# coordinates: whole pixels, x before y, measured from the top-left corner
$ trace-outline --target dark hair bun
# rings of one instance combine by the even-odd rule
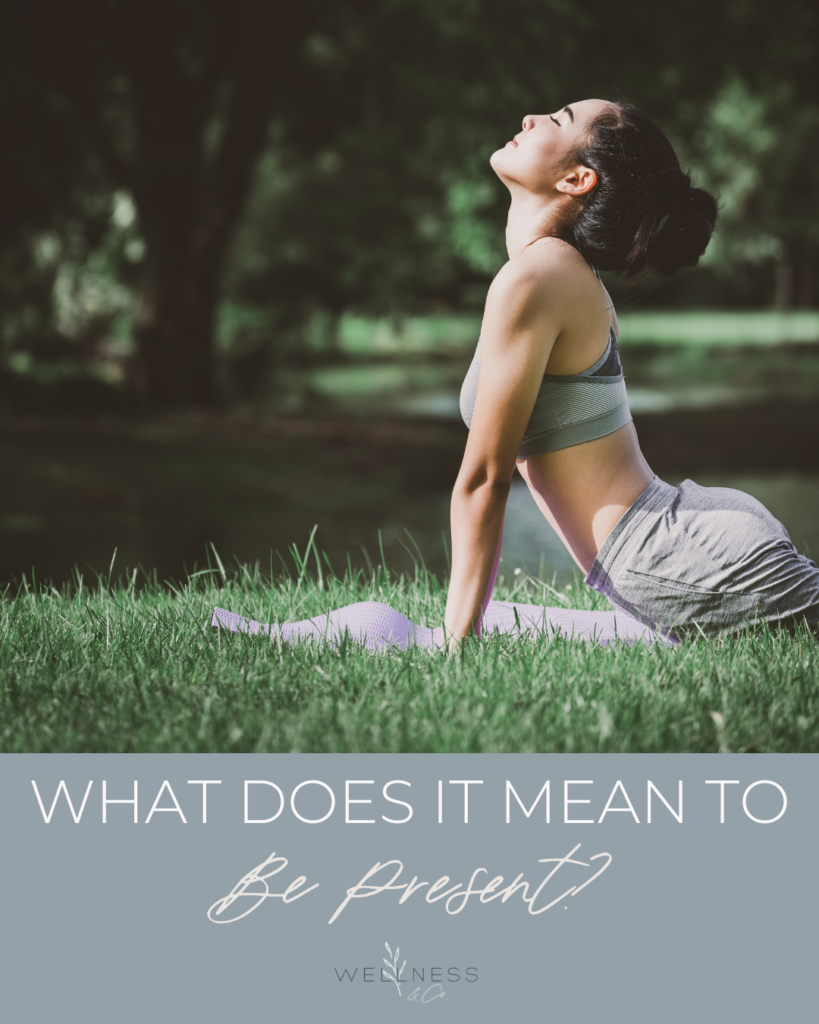
[[[682,170],[671,144],[658,126],[635,108],[613,103],[591,121],[584,138],[570,160],[595,169],[598,179],[595,189],[581,199],[558,234],[577,248],[590,264],[602,270],[625,271],[629,276],[652,273],[668,274],[695,264],[705,251],[714,229],[718,211],[716,200],[706,190],[692,186],[690,176]]]
[[[669,209],[664,223],[659,224],[658,229],[649,239],[644,251],[642,262],[645,268],[665,275],[696,264],[705,251],[713,233],[718,211],[717,203],[712,195],[705,190],[688,185],[684,193]]]

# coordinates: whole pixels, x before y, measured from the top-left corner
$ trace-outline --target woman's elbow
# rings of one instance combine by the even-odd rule
[[[484,471],[485,472],[459,476],[453,492],[453,498],[472,501],[476,500],[482,503],[493,504],[505,504],[511,488],[511,480],[508,476]]]

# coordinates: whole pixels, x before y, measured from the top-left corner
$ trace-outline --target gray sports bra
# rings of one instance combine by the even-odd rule
[[[612,324],[607,349],[592,367],[576,375],[544,375],[517,457],[523,459],[572,446],[610,434],[631,421],[622,368],[620,363],[616,333]],[[460,412],[468,428],[471,424],[477,393],[480,364],[480,339],[472,363],[464,380],[460,395]]]

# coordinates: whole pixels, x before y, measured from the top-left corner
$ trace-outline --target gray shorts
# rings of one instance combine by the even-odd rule
[[[789,626],[805,619],[813,629],[819,624],[819,570],[815,563],[797,552],[784,527],[755,498],[732,488],[703,487],[687,479],[675,488],[657,477],[619,520],[602,545],[585,582],[609,598],[612,603],[663,634],[678,639],[690,634],[725,635],[764,622]]]

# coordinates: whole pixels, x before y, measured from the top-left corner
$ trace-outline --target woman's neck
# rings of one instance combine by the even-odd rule
[[[512,189],[506,231],[506,244],[510,259],[541,238],[552,236],[558,224],[562,197],[548,198],[522,190]]]

